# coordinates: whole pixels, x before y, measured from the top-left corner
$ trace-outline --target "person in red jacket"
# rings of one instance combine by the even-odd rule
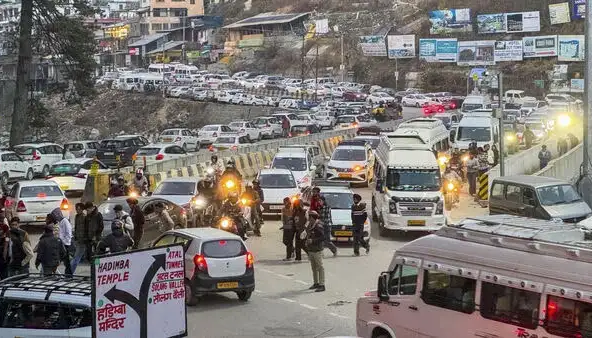
[[[309,210],[318,212],[319,214],[321,206],[320,199],[320,188],[316,187],[315,186],[312,190],[312,194],[310,202]]]

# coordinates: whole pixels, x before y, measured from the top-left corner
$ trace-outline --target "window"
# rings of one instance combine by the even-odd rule
[[[153,23],[151,27],[152,27],[152,30],[157,30],[155,31],[162,30],[162,24],[158,23],[159,24]]]
[[[63,307],[56,303],[40,303],[18,300],[13,301],[5,298],[0,304],[0,314],[3,313],[1,320],[0,327],[5,328],[37,329],[62,330],[67,330],[69,325],[68,320]]]
[[[69,328],[73,329],[85,327],[89,327],[92,325],[92,321],[93,315],[92,308],[88,307],[78,307],[70,306],[64,310],[68,313],[67,317],[69,318]]]
[[[175,238],[177,238],[173,235],[166,235],[162,237],[157,241],[156,242],[154,246],[156,247],[160,246],[164,246],[172,244],[175,242]]]
[[[592,337],[592,304],[574,300],[553,296],[548,296],[546,314],[546,330],[551,334],[563,337]]]
[[[424,283],[421,297],[426,304],[436,306],[455,311],[467,313],[473,313],[475,308],[475,296],[476,280],[471,279],[458,276],[454,276],[441,272],[430,271],[426,270],[424,273]]]
[[[193,5],[195,5],[195,0],[190,0],[190,4]]]
[[[165,153],[170,154],[183,154],[185,153],[181,147],[175,146],[171,146],[165,149]]]
[[[540,198],[541,204],[546,205],[554,205],[567,204],[581,201],[581,198],[575,189],[571,185],[565,184],[564,185],[560,185],[538,188],[537,191]]]
[[[524,188],[522,191],[523,193],[522,198],[524,203],[528,205],[535,206],[536,206],[536,202],[535,195],[533,190],[528,188]]]
[[[64,196],[58,185],[41,185],[39,186],[30,186],[22,187],[20,191],[20,198],[43,197],[47,197]]]
[[[229,258],[241,256],[246,253],[246,249],[240,240],[227,239],[229,240],[220,240],[210,241],[203,243],[201,252],[207,257],[216,258]]]
[[[158,8],[154,8],[153,11],[153,17],[166,17],[167,15],[167,9]],[[153,26],[154,28],[154,23]]]
[[[480,309],[481,315],[485,318],[501,322],[522,326],[529,329],[533,329],[537,327],[538,321],[539,305],[541,295],[538,293],[486,282],[482,282]]]
[[[84,145],[80,143],[69,143],[71,144],[66,144],[65,147],[68,151],[80,151],[84,150]]]
[[[514,185],[507,185],[506,188],[506,198],[508,201],[517,202],[519,203],[521,200],[521,187]]]
[[[492,198],[496,198],[503,199],[503,185],[499,183],[494,183],[491,190],[491,196]]]

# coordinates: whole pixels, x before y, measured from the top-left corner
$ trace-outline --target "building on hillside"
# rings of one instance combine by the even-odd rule
[[[150,4],[147,11],[148,15],[145,16],[145,20],[149,25],[149,31],[151,35],[159,31],[164,31],[182,27],[181,26],[182,18],[199,15],[204,15],[204,0],[150,0]],[[140,11],[146,11],[146,7],[142,7]]]
[[[287,36],[301,35],[304,34],[304,23],[310,18],[310,13],[294,13],[288,14],[266,13],[262,13],[253,17],[247,18],[225,26],[223,28],[227,33],[227,38],[225,44],[225,52],[232,54],[245,48],[254,48],[261,47],[265,44],[265,39]]]
[[[0,55],[8,55],[13,53],[16,47],[14,44],[15,40],[14,37],[20,14],[20,7],[21,9],[20,1],[0,1]]]

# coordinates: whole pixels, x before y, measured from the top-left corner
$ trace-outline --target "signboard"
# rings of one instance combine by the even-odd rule
[[[562,3],[554,4],[549,4],[549,8],[550,22],[552,25],[556,24],[569,23],[571,20],[569,4],[567,1]]]
[[[507,33],[530,32],[536,32],[540,31],[540,15],[539,11],[533,11],[531,12],[507,13],[506,16]]]
[[[129,48],[129,55],[140,55],[140,49],[138,48]]]
[[[419,39],[419,58],[428,62],[457,62],[458,44],[457,39]]]
[[[361,48],[364,55],[367,56],[387,56],[385,37],[383,36],[360,36],[360,40],[359,44]]]
[[[315,28],[316,34],[328,34],[329,32],[329,30],[328,19],[322,19],[320,20],[316,20],[315,23]]]
[[[497,14],[486,14],[477,16],[477,29],[479,34],[501,33],[506,32],[507,28],[506,21],[506,16],[502,12]]]
[[[523,61],[523,44],[522,40],[511,40],[509,41],[498,41],[495,43],[494,56],[495,62],[514,61]]]
[[[585,35],[558,35],[558,61],[567,61],[571,62],[576,61],[585,61]]]
[[[495,41],[491,40],[485,40],[483,41],[462,41],[458,42],[458,57],[457,64],[461,66],[488,65],[495,65],[494,54],[494,49]]]
[[[388,35],[387,38],[387,47],[388,55],[389,59],[408,58],[414,58],[416,55],[415,39],[415,35]]]
[[[472,22],[469,8],[464,9],[457,9],[437,10],[429,12],[429,18],[431,25],[430,34],[443,34],[472,32]]]
[[[584,92],[584,79],[571,79],[570,82],[570,88],[572,92]]]
[[[123,39],[127,38],[128,35],[130,30],[130,25],[121,25],[117,26],[109,27],[105,28],[104,33],[106,37],[110,37],[116,39]]]
[[[585,18],[586,10],[586,0],[573,0],[573,19],[581,19]]]
[[[96,309],[94,313],[92,334],[93,338],[105,338],[136,337],[140,338],[157,337],[187,337],[187,330],[184,279],[184,256],[183,245],[173,245],[98,257],[94,259],[91,272],[93,281],[92,301]]]
[[[557,35],[552,35],[550,36],[543,36],[523,37],[523,44],[524,58],[541,57],[548,57],[557,56]]]

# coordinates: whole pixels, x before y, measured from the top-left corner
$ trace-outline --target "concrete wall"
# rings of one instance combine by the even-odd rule
[[[577,181],[580,173],[580,168],[583,161],[583,146],[581,143],[561,157],[554,160],[549,163],[548,166],[541,170],[532,175],[538,176],[551,177],[565,180],[573,184]]]

